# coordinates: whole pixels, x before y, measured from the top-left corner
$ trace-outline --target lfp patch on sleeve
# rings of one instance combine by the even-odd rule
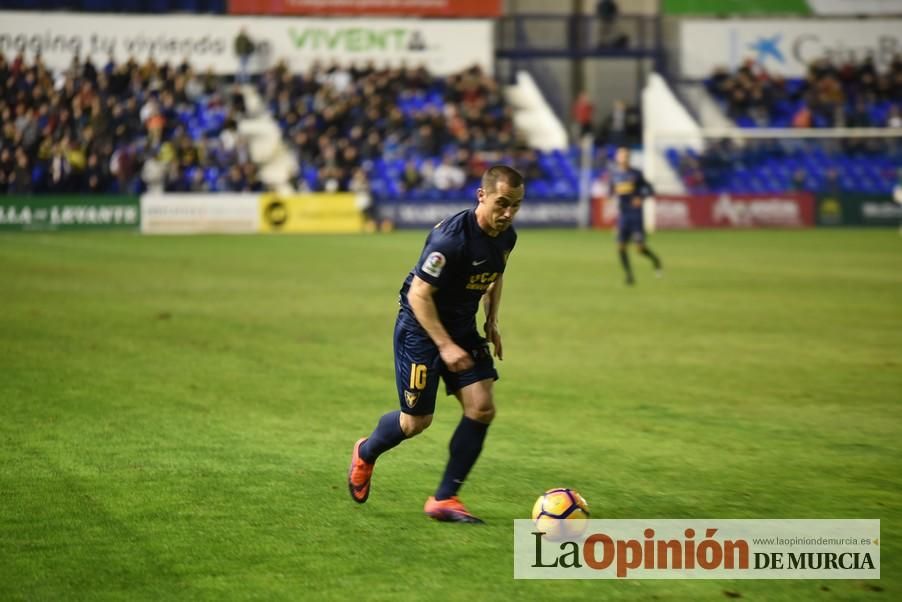
[[[426,259],[423,264],[422,269],[423,272],[437,278],[439,277],[446,263],[446,257],[441,253],[436,251],[431,253]]]

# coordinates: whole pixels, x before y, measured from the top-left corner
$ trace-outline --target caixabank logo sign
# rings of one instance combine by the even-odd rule
[[[725,21],[721,19],[686,19],[681,22],[680,64],[683,76],[689,78],[708,78],[715,68],[726,66],[733,70],[749,58],[771,73],[789,77],[805,77],[811,62],[826,57],[838,66],[848,62],[859,63],[869,57],[880,71],[888,69],[896,55],[902,50],[902,19],[876,19],[864,20],[836,19],[824,20],[746,19]]]
[[[657,520],[585,520],[581,533],[563,540],[528,520],[514,520],[514,576],[518,579],[880,579],[880,520],[843,520]]]

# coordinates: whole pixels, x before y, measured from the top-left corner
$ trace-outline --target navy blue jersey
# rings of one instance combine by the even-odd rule
[[[652,188],[639,170],[632,168],[623,169],[616,165],[610,172],[610,186],[612,194],[618,199],[620,221],[642,221],[642,202],[645,197],[655,194]]]
[[[517,239],[517,234],[512,226],[495,237],[488,236],[479,226],[476,219],[475,207],[456,214],[439,223],[429,234],[418,262],[405,279],[400,291],[401,314],[399,319],[405,327],[421,330],[420,326],[409,305],[407,297],[414,275],[438,289],[433,298],[441,321],[451,337],[456,341],[468,338],[476,329],[475,319],[480,300],[491,284],[503,274],[508,256],[514,247]]]

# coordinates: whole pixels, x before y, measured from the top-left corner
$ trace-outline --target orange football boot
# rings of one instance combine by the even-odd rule
[[[361,504],[367,501],[370,490],[370,482],[372,474],[374,468],[374,464],[368,463],[359,457],[359,448],[362,443],[366,441],[366,438],[361,438],[355,443],[352,454],[351,462],[348,473],[348,486],[350,495],[354,501]]]
[[[473,515],[469,512],[457,496],[453,496],[444,500],[436,500],[434,496],[430,496],[425,503],[424,510],[425,514],[434,519],[439,521],[484,524],[484,521]]]

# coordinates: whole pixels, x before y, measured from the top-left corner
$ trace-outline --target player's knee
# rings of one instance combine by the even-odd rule
[[[471,408],[464,413],[469,418],[485,424],[489,424],[494,420],[496,413],[495,405],[490,403],[477,407]]]
[[[430,426],[432,422],[433,416],[429,415],[419,416],[401,413],[400,425],[405,437],[409,438],[417,435],[422,432]]]

